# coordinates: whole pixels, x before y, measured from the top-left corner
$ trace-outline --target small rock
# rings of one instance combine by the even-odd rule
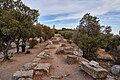
[[[89,62],[89,66],[90,65],[94,67],[100,66],[99,65],[99,63],[95,61],[94,62],[93,60]]]
[[[120,65],[115,65],[111,67],[111,73],[115,75],[119,74],[120,72]]]

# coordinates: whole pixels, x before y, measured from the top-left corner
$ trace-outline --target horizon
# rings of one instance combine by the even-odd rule
[[[109,0],[93,0],[89,1],[85,0],[74,0],[76,1],[71,0],[67,0],[63,1],[55,0],[50,1],[46,0],[38,0],[34,1],[30,0],[22,0],[25,4],[32,8],[39,10],[40,16],[38,18],[38,22],[45,25],[51,26],[55,25],[57,29],[67,28],[72,29],[76,28],[79,23],[80,19],[82,18],[84,14],[89,13],[94,16],[98,17],[100,21],[100,24],[106,26],[111,26],[112,28],[112,33],[117,34],[119,34],[120,26],[120,1],[118,0],[114,0],[114,2]]]

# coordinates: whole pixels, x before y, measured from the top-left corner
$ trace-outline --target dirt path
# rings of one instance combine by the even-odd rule
[[[40,80],[95,80],[83,71],[80,70],[79,64],[68,65],[65,60],[66,56],[67,55],[57,55],[55,54],[57,49],[59,48],[59,45],[53,45],[56,46],[56,49],[51,49],[50,52],[51,50],[51,55],[53,58],[51,62],[52,66],[51,73],[50,71],[50,76],[45,76],[41,78],[43,79],[37,79]],[[49,77],[51,76],[62,77],[59,79],[54,79]]]
[[[34,49],[29,50],[31,51],[31,54],[25,54],[19,53],[21,54],[15,54],[12,58],[11,60],[3,62],[4,63],[0,63],[0,79],[3,80],[10,80],[10,79],[15,71],[19,70],[25,63],[32,61],[33,57],[34,59],[38,53],[39,53],[45,48],[46,42],[44,42],[44,43],[36,45],[34,48]]]

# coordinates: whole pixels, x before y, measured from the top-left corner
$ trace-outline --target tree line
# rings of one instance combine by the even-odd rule
[[[83,51],[83,57],[84,57],[90,60],[93,59],[95,60],[97,57],[97,52],[99,48],[105,49],[106,52],[116,50],[118,50],[118,48],[117,48],[120,44],[120,33],[119,35],[115,35],[111,33],[112,29],[111,26],[104,26],[100,25],[99,21],[101,21],[95,16],[90,15],[90,13],[88,13],[84,15],[80,21],[79,25],[77,26],[72,38],[75,44],[76,43]]]
[[[67,39],[68,41],[71,40],[78,46],[79,46],[80,50],[81,48],[83,52],[83,57],[88,58],[86,59],[92,60],[92,59],[96,60],[98,55],[97,56],[97,52],[100,48],[105,49],[106,52],[114,52],[114,51],[118,54],[119,54],[118,47],[120,44],[120,31],[118,35],[114,35],[112,32],[111,34],[112,30],[111,26],[104,26],[99,23],[100,21],[96,16],[92,16],[90,13],[86,13],[81,19],[78,26],[77,25],[76,29],[72,30],[74,29],[69,29],[63,28],[60,30],[58,30],[58,34],[59,33]],[[117,57],[119,57],[120,55],[118,56],[117,54]]]

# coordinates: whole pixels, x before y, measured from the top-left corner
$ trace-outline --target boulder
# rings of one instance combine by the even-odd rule
[[[118,75],[120,72],[120,65],[115,65],[111,67],[111,73],[115,75]]]
[[[33,70],[28,70],[30,71],[16,71],[13,75],[12,80],[18,80],[20,78],[33,78]]]
[[[82,70],[89,74],[91,76],[96,79],[103,79],[107,77],[108,73],[108,71],[100,66],[95,67],[91,66],[88,62],[82,61],[81,66],[80,64],[81,70]]]
[[[77,62],[78,62],[78,57],[74,55],[67,55],[67,59],[66,60],[68,64],[73,64]]]
[[[51,65],[50,63],[39,63],[34,69],[35,76],[36,75],[41,75],[49,73]]]

